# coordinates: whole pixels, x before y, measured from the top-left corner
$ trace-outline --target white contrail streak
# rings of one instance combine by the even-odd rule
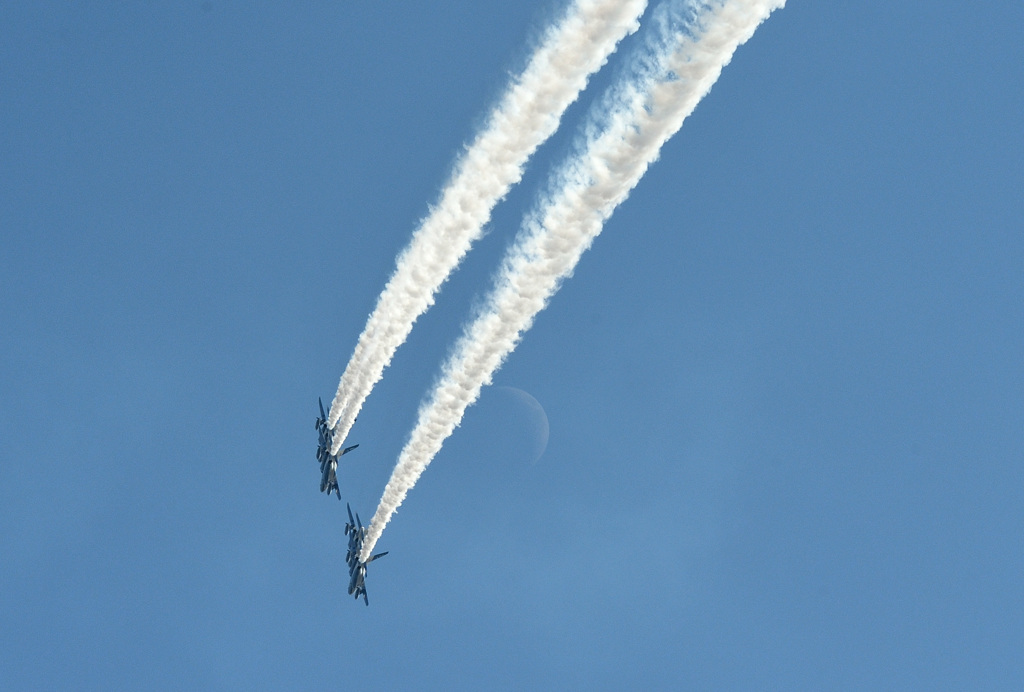
[[[332,453],[338,452],[363,404],[400,345],[406,340],[416,319],[433,304],[435,293],[481,234],[493,208],[521,178],[527,160],[538,147],[556,131],[562,114],[585,87],[589,76],[599,69],[627,34],[637,30],[648,0],[575,0],[564,17],[547,31],[520,77],[512,83],[495,108],[485,126],[455,166],[451,180],[398,259],[396,269],[383,291],[343,374],[328,417],[328,426],[334,430]]]
[[[750,38],[759,24],[775,9],[784,6],[784,0],[721,0],[691,3],[689,21],[653,43],[653,54],[639,56],[634,79],[612,91],[612,101],[600,115],[603,128],[590,128],[581,152],[558,172],[552,192],[527,221],[498,274],[494,288],[478,317],[468,326],[449,359],[430,399],[420,410],[418,420],[392,474],[370,526],[360,558],[367,559],[388,521],[480,392],[529,327],[603,227],[604,222],[638,182],[661,149],[712,86],[738,46]]]

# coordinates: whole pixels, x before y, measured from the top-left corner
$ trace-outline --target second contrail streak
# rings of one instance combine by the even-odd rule
[[[612,101],[601,114],[602,128],[592,128],[581,151],[556,176],[554,190],[525,224],[515,245],[511,248],[484,307],[456,345],[429,400],[420,409],[417,423],[401,454],[370,525],[360,558],[367,559],[388,521],[474,401],[559,286],[572,271],[616,207],[626,199],[661,149],[709,90],[740,44],[744,43],[773,10],[782,7],[786,0],[731,0],[691,3],[693,14],[684,26],[653,42],[649,54],[638,56],[635,78],[613,91]]]
[[[433,303],[436,292],[479,237],[494,207],[520,179],[529,156],[556,131],[562,114],[585,87],[589,76],[604,64],[620,40],[638,28],[638,20],[646,8],[647,0],[577,0],[546,34],[524,70],[500,100],[487,123],[455,166],[453,176],[442,192],[440,200],[414,234],[409,246],[398,257],[396,270],[382,292],[344,372],[328,415],[328,426],[334,430],[332,453],[337,454],[362,406],[395,353],[408,336],[416,319]]]

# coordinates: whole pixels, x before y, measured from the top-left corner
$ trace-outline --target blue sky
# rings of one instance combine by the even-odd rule
[[[494,381],[532,394],[546,410],[551,440],[536,464],[528,410],[510,389],[487,388],[385,531],[368,580],[369,609],[345,595],[344,504],[320,494],[315,449],[316,396],[329,398],[399,251],[445,181],[451,164],[559,4],[552,2],[308,3],[302,8],[214,1],[171,4],[5,3],[0,15],[0,541],[0,686],[10,689],[551,688],[1018,688],[1024,675],[1024,360],[1024,180],[1023,9],[1018,2],[791,2],[757,30],[608,226]],[[438,368],[552,166],[569,150],[575,126],[617,70],[613,59],[531,164],[523,182],[496,211],[488,232],[413,331],[363,410],[339,476],[343,498],[369,517]]]

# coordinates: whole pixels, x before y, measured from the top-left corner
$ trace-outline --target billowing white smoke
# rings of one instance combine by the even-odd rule
[[[786,0],[729,0],[723,2],[702,2],[689,5],[692,14],[684,26],[652,41],[653,54],[639,56],[631,81],[614,89],[606,111],[600,114],[601,128],[592,128],[580,152],[559,171],[552,192],[525,225],[500,270],[495,287],[478,317],[468,326],[455,348],[429,401],[420,410],[417,424],[400,456],[369,528],[361,559],[368,557],[389,519],[462,418],[466,408],[478,398],[481,389],[512,350],[599,232],[615,208],[625,199],[657,156],[664,142],[675,133],[716,80],[738,46],[746,41],[774,9],[782,7]]]
[[[520,78],[511,84],[484,127],[456,165],[452,178],[443,191],[439,203],[432,209],[398,259],[396,270],[381,294],[343,374],[328,417],[328,426],[334,430],[332,454],[341,448],[363,404],[401,344],[406,340],[416,319],[433,304],[436,292],[481,234],[493,208],[521,178],[527,160],[538,147],[556,131],[562,114],[585,87],[589,77],[606,62],[620,40],[637,29],[648,0],[575,0],[564,17],[547,31]]]

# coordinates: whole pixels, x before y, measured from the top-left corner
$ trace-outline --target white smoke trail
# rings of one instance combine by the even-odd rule
[[[562,114],[585,87],[589,76],[599,69],[626,35],[636,30],[648,0],[575,0],[564,17],[547,31],[519,79],[513,82],[492,113],[489,120],[457,164],[438,204],[416,230],[411,242],[398,259],[396,269],[381,295],[343,374],[328,417],[328,426],[334,430],[332,453],[339,451],[363,404],[400,345],[406,340],[416,319],[432,305],[436,292],[479,236],[493,208],[521,178],[526,161],[538,147],[556,131]]]
[[[543,201],[538,212],[527,220],[517,241],[504,262],[494,288],[479,316],[469,325],[455,348],[429,401],[420,410],[418,420],[394,470],[368,530],[361,557],[366,560],[390,518],[481,391],[530,325],[603,227],[605,221],[639,181],[668,138],[674,134],[717,79],[738,46],[746,41],[775,8],[781,8],[786,0],[722,0],[689,4],[692,14],[682,28],[673,29],[667,39],[654,43],[656,54],[638,57],[637,76],[612,92],[613,100],[601,115],[602,129],[590,128],[582,151],[558,172],[552,194]]]

